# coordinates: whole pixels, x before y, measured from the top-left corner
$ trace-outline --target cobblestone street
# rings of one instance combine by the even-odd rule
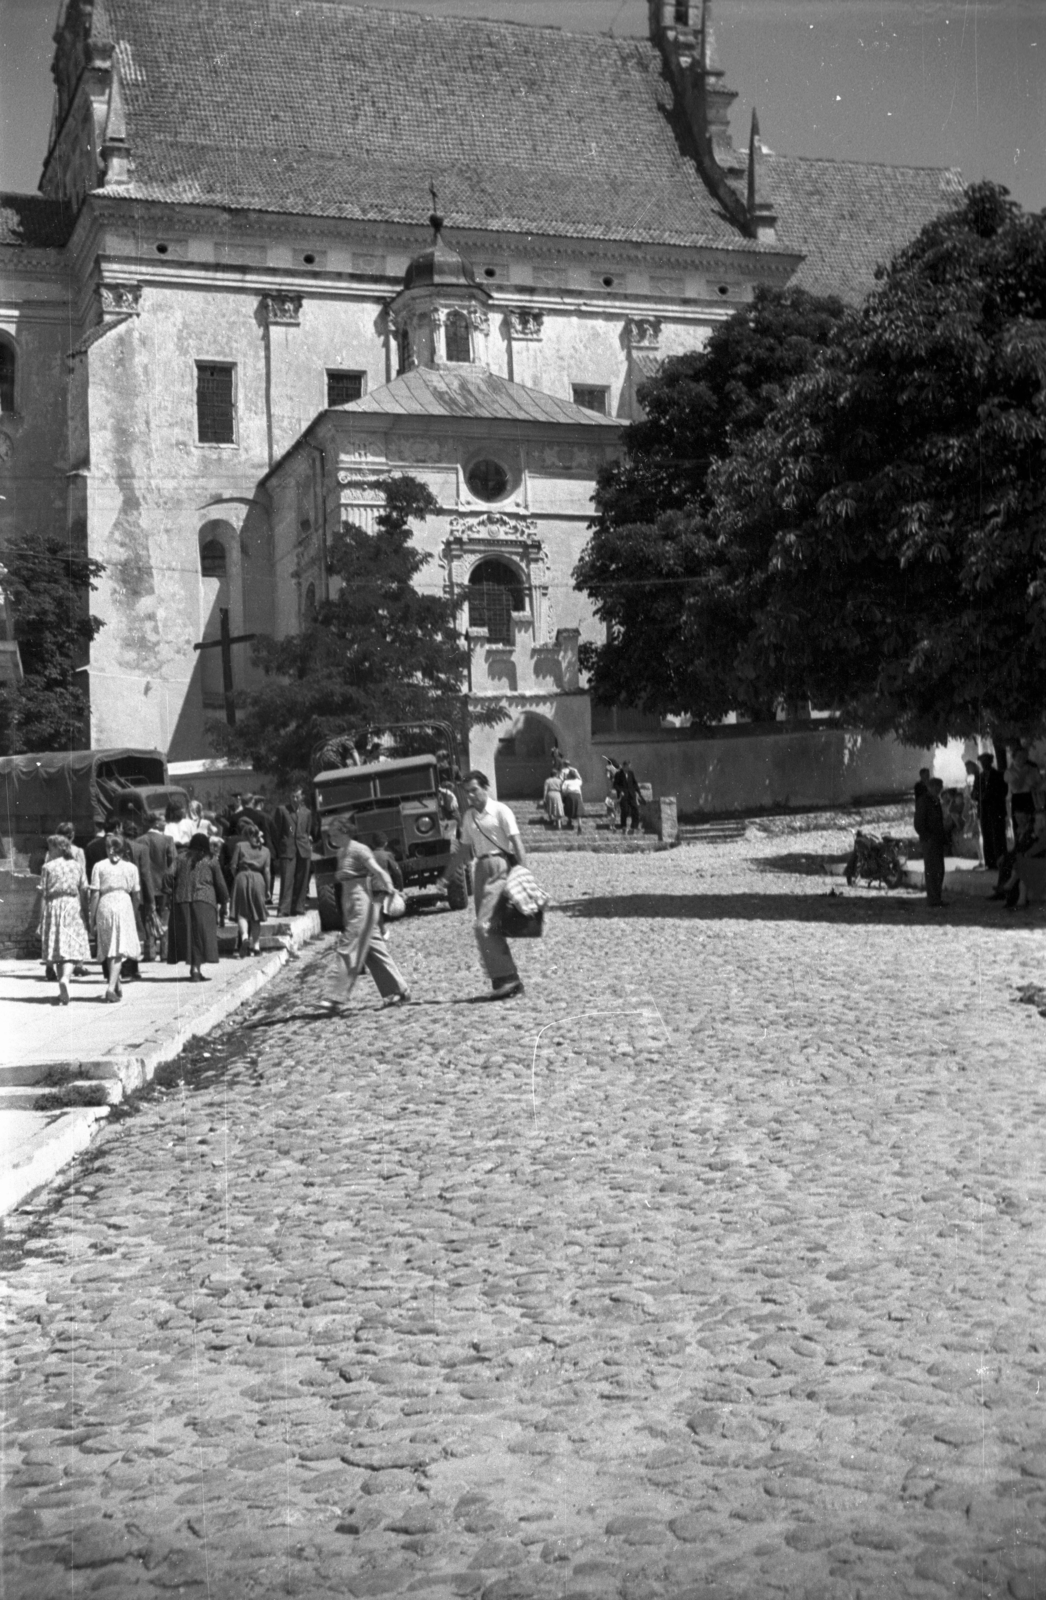
[[[435,912],[398,925],[392,943],[420,1004],[384,1013],[367,979],[341,1019],[322,1012],[331,958],[307,957],[161,1076],[48,1196],[7,1221],[2,1600],[76,1600],[80,1596],[481,1596],[483,1600],[689,1600],[1046,1597],[1046,1283],[1043,1206],[1046,1022],[1015,991],[1044,979],[1044,923],[975,899],[931,912],[919,896],[840,887],[811,868],[850,838],[749,828],[745,841],[642,856],[552,855],[534,864],[556,901],[543,942],[515,945],[527,996],[503,1005],[465,1003],[484,992],[469,917]]]

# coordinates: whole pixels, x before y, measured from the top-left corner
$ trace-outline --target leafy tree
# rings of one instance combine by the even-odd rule
[[[1036,734],[1046,726],[1046,214],[1024,215],[1000,186],[972,185],[959,206],[930,223],[882,275],[879,285],[809,376],[798,381],[759,431],[741,442],[711,480],[714,563],[688,600],[682,631],[699,654],[707,622],[728,612],[735,627],[711,671],[786,698],[810,695],[817,704],[838,706],[854,723],[922,743],[989,730],[997,737]]]
[[[737,441],[757,431],[796,376],[808,370],[844,317],[843,302],[796,289],[758,289],[751,303],[715,330],[703,350],[669,359],[638,394],[646,414],[626,431],[624,461],[601,472],[596,497],[598,515],[593,534],[574,572],[575,583],[593,598],[597,615],[608,625],[608,642],[602,646],[583,646],[582,663],[591,674],[593,692],[606,703],[643,704],[650,710],[685,712],[707,702],[738,708],[735,685],[729,673],[718,690],[702,676],[695,680],[695,665],[712,674],[729,613],[709,628],[699,664],[694,662],[693,643],[680,631],[691,591],[714,559],[714,538],[707,521],[710,504],[707,484],[710,467]]]
[[[418,593],[413,581],[432,557],[413,547],[410,520],[422,520],[438,506],[427,487],[409,476],[380,480],[386,502],[373,535],[354,525],[344,526],[331,542],[329,574],[342,582],[337,594],[319,606],[315,620],[299,635],[279,640],[259,639],[254,654],[265,670],[264,683],[237,697],[237,727],[212,724],[212,738],[220,747],[285,780],[308,774],[316,750],[337,747],[372,723],[437,719],[460,728],[467,663],[466,645],[457,630],[455,605],[445,598]],[[484,709],[481,720],[497,722],[504,714],[497,703]]]
[[[88,727],[89,701],[75,670],[86,660],[90,642],[105,624],[88,610],[87,599],[105,568],[69,542],[54,538],[36,542],[20,538],[7,545],[2,555],[6,574],[1,581],[8,597],[24,675],[21,683],[0,687],[0,748],[5,755],[27,751],[58,751],[84,747],[89,741]]]

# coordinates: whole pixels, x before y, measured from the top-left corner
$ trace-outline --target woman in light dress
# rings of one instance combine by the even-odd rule
[[[179,851],[185,850],[195,831],[193,823],[180,805],[173,803],[167,807],[164,834],[173,839],[176,847]]]
[[[138,867],[123,856],[124,840],[120,834],[111,833],[106,836],[107,859],[97,862],[92,872],[90,887],[90,919],[97,938],[97,954],[107,978],[107,989],[101,1000],[111,1003],[122,1000],[121,967],[124,960],[138,960],[141,954],[135,914],[141,891]]]
[[[351,817],[337,817],[326,832],[330,848],[337,852],[336,882],[340,885],[343,931],[337,952],[344,967],[344,973],[339,972],[330,1006],[336,1010],[349,997],[357,979],[365,967],[375,981],[385,1008],[411,1002],[409,986],[393,960],[383,930],[380,906],[372,891],[376,890],[383,896],[394,893],[392,880],[368,847],[358,840],[355,820]]]
[[[48,972],[57,978],[59,994],[56,1004],[67,1005],[69,1001],[69,978],[74,966],[91,960],[86,920],[88,889],[82,858],[76,859],[72,842],[61,834],[54,834],[47,839],[48,854],[41,871],[41,953]]]
[[[545,781],[543,801],[548,822],[557,831],[561,831],[564,819],[564,811],[561,774],[559,768],[555,768]]]

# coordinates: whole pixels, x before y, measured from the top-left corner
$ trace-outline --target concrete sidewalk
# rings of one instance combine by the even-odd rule
[[[6,1214],[53,1176],[86,1146],[111,1106],[152,1079],[158,1066],[177,1055],[189,1039],[208,1033],[276,974],[299,946],[320,934],[318,913],[312,910],[299,917],[270,921],[263,929],[268,946],[259,957],[223,960],[208,969],[208,983],[189,984],[185,967],[143,963],[141,981],[124,983],[124,1000],[117,1006],[100,1003],[106,985],[96,964],[87,978],[71,980],[69,1006],[56,1005],[57,985],[45,980],[40,960],[0,961],[0,1215]]]

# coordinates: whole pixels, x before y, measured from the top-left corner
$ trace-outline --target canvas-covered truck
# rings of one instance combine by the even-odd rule
[[[469,868],[461,864],[445,886],[443,879],[458,837],[460,799],[454,789],[453,737],[449,729],[436,725],[443,737],[409,737],[405,730],[429,725],[392,725],[378,740],[371,729],[364,748],[386,750],[390,758],[318,772],[313,779],[313,804],[319,838],[325,840],[327,825],[339,815],[351,814],[356,820],[359,840],[373,848],[381,835],[400,866],[406,890],[445,890],[450,909],[461,910],[467,907],[471,885]],[[340,904],[336,890],[336,858],[323,841],[317,846],[313,864],[321,926],[327,931],[342,927]],[[397,753],[420,743],[437,747],[404,755]]]
[[[121,748],[50,753],[30,753],[0,758],[0,836],[6,856],[19,865],[31,862],[35,870],[45,854],[46,840],[60,822],[73,822],[78,843],[84,845],[93,835],[97,826],[112,815],[134,819],[144,831],[151,812],[164,812],[170,803],[188,808],[187,791],[169,783],[165,756],[159,751]]]

